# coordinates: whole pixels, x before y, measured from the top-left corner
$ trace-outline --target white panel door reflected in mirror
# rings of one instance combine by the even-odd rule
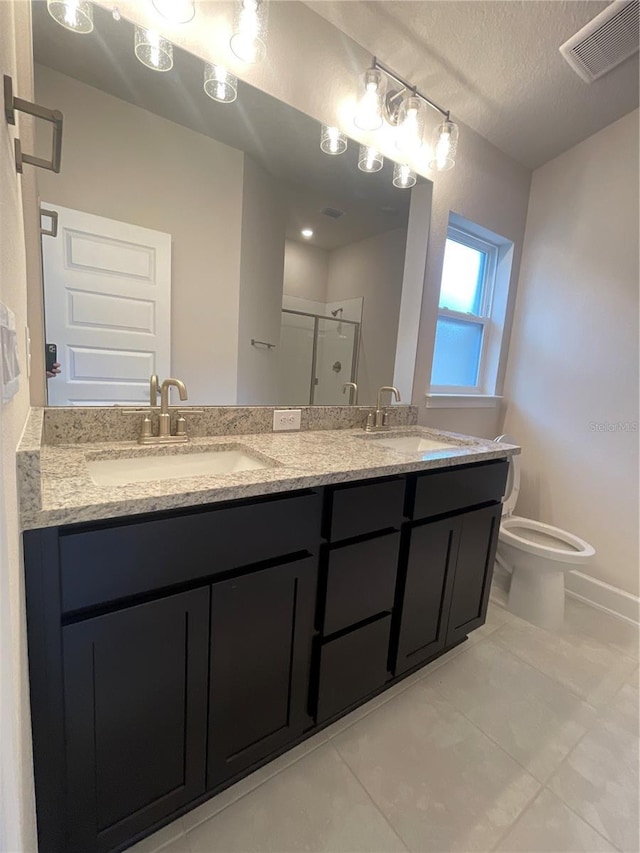
[[[189,391],[189,405],[204,405],[347,404],[342,388],[346,380],[358,383],[360,404],[373,404],[380,385],[402,385],[405,400],[410,394],[428,231],[431,184],[421,179],[412,190],[392,187],[393,163],[388,160],[381,171],[368,175],[357,169],[358,145],[350,140],[346,153],[331,157],[320,150],[321,126],[317,121],[239,80],[237,101],[223,105],[206,96],[203,86],[204,61],[175,46],[173,69],[160,75],[139,63],[133,52],[133,25],[96,5],[93,32],[79,37],[54,23],[43,3],[34,2],[33,13],[36,101],[60,109],[65,117],[61,174],[38,171],[38,194],[49,207],[66,209],[167,235],[171,245],[171,292],[169,321],[155,326],[164,339],[151,344],[152,333],[118,330],[122,337],[111,342],[101,323],[84,328],[81,346],[93,351],[136,352],[123,341],[147,334],[149,351],[170,359],[166,369],[157,361],[154,372],[181,377]],[[50,405],[139,401],[142,360],[130,356],[130,374],[119,356],[70,361],[63,338],[56,340],[63,307],[48,310],[58,299],[59,287],[45,268],[46,341],[57,344],[63,373],[48,381]],[[315,350],[287,321],[287,304],[291,298],[322,306],[310,313],[317,328]],[[355,327],[332,316],[331,310],[357,301],[362,308]],[[144,283],[131,277],[127,298],[143,301]],[[48,151],[47,130],[37,126],[36,153]],[[44,251],[62,236],[43,236]],[[119,371],[127,373],[116,394],[114,378]],[[398,323],[413,330],[398,337]],[[275,346],[252,346],[252,339]]]
[[[81,406],[115,403],[131,405],[148,403],[149,376],[154,373],[168,377],[171,363],[171,235],[47,203],[45,207],[58,213],[57,237],[43,236],[42,246],[45,287],[45,322],[48,338],[56,343],[60,373],[48,379],[48,401],[50,405]]]

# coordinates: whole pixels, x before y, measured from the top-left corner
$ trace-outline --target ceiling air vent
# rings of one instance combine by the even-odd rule
[[[324,215],[334,219],[338,219],[344,215],[344,211],[329,207],[326,207],[319,212]]]
[[[560,52],[569,64],[583,80],[590,83],[607,73],[638,51],[639,43],[639,18],[640,0],[616,0],[559,48]]]

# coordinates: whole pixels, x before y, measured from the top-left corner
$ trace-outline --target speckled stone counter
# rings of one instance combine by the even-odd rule
[[[128,441],[66,444],[42,444],[42,410],[33,410],[18,452],[22,529],[49,527],[244,498],[355,480],[420,471],[506,457],[519,452],[519,448],[482,439],[434,431],[414,426],[393,428],[388,432],[368,435],[361,429],[348,429],[216,436],[194,438],[186,445],[147,448]],[[98,486],[91,478],[87,464],[89,460],[171,455],[238,448],[266,465],[256,470],[110,486]],[[408,453],[382,446],[379,440],[390,437],[415,435],[450,442],[454,447],[430,452]]]

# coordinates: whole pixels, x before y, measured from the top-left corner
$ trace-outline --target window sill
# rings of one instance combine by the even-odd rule
[[[502,396],[478,394],[426,393],[426,408],[494,408],[500,405],[503,398]]]

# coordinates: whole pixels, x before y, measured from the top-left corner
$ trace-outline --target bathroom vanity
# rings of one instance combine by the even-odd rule
[[[482,441],[410,456],[350,430],[298,434],[233,437],[251,454],[263,453],[279,465],[212,478],[114,487],[78,486],[92,451],[83,446],[42,448],[40,521],[35,511],[24,535],[31,693],[40,853],[118,851],[206,799],[457,644],[485,620],[509,454],[517,449]],[[196,443],[189,452],[230,448],[230,437],[220,436]],[[80,523],[53,523],[65,514],[88,519]],[[75,483],[77,507],[65,493],[65,483]],[[405,439],[428,434],[414,428],[401,432]],[[141,452],[121,445],[111,454]],[[112,500],[117,490],[131,512]]]

